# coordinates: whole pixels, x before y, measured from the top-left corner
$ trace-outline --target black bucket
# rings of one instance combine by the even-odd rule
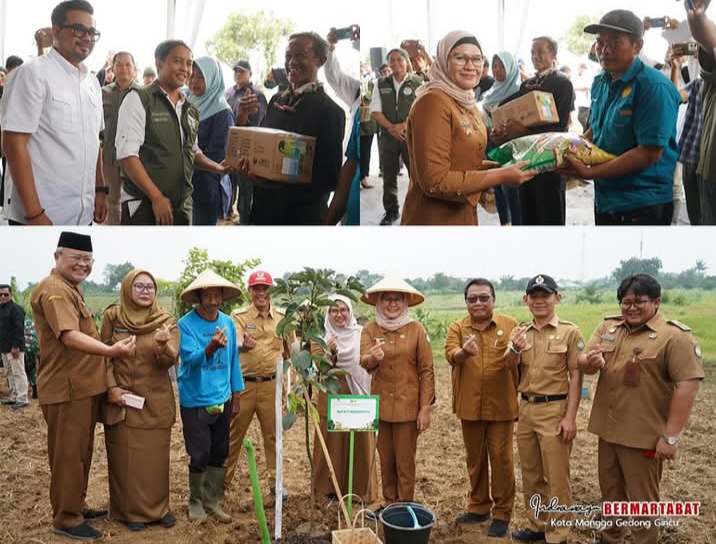
[[[428,544],[432,527],[435,521],[435,514],[425,506],[417,503],[395,503],[388,506],[380,513],[379,518],[383,527],[385,544]],[[414,527],[414,521],[407,507],[411,507],[420,527]]]

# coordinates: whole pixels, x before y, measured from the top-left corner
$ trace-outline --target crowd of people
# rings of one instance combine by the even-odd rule
[[[100,330],[80,288],[93,269],[91,236],[62,231],[54,255],[55,269],[32,289],[30,303],[39,341],[38,395],[47,430],[53,532],[76,539],[94,539],[102,535],[89,522],[108,515],[139,532],[149,523],[171,528],[177,520],[169,505],[169,451],[177,404],[169,370],[177,366],[178,403],[188,463],[188,518],[196,521],[211,516],[224,523],[233,519],[220,505],[227,487],[231,488],[246,431],[256,415],[260,423],[271,494],[281,501],[288,491],[276,487],[276,398],[279,363],[300,347],[293,332],[279,335],[276,329],[284,314],[271,300],[272,277],[267,271],[252,271],[247,282],[251,303],[226,315],[220,305],[241,296],[240,288],[208,268],[183,289],[179,299],[195,308],[178,317],[158,306],[156,280],[148,270],[133,269],[121,281],[119,302],[104,309]],[[452,408],[462,427],[470,485],[466,511],[455,520],[459,524],[491,521],[486,534],[500,538],[508,533],[516,496],[513,441],[517,441],[528,524],[512,532],[513,541],[568,542],[568,507],[573,504],[569,468],[584,375],[598,374],[588,431],[599,437],[597,465],[601,492],[604,501],[658,501],[663,463],[674,458],[704,373],[701,350],[689,327],[660,313],[661,286],[651,275],[637,274],[624,278],[616,292],[621,313],[606,317],[586,342],[577,324],[559,318],[557,311],[561,296],[556,280],[542,273],[528,281],[523,299],[533,318],[523,323],[495,311],[497,292],[487,278],[470,279],[463,292],[467,314],[450,325],[444,344],[445,359],[452,366]],[[350,299],[334,294],[324,316],[325,346],[311,345],[310,350],[324,353],[343,374],[340,379],[341,394],[379,395],[378,433],[361,433],[355,443],[354,492],[379,513],[386,505],[415,499],[419,436],[430,427],[432,407],[437,397],[432,345],[424,325],[408,312],[427,298],[402,279],[388,275],[367,290],[360,300],[376,309],[373,320],[359,326]],[[11,385],[7,402],[17,411],[27,407],[28,384],[22,367],[24,314],[6,285],[0,287],[0,347]],[[91,508],[85,503],[97,421],[104,424],[109,476],[109,510]],[[327,433],[327,394],[321,393],[314,399],[339,489],[347,490],[350,447],[346,433]],[[314,442],[313,490],[320,495],[335,495],[325,453]],[[656,543],[659,527],[631,527],[633,542]],[[604,528],[602,542],[623,542],[623,525]],[[562,509],[534,509],[535,497],[544,505],[555,499]],[[380,461],[380,489],[375,453]]]
[[[494,53],[491,63],[472,32],[451,31],[438,42],[434,56],[429,56],[420,42],[405,40],[401,46],[388,52],[389,73],[376,78],[365,68],[363,104],[373,117],[363,116],[362,129],[363,150],[368,150],[377,130],[383,191],[384,214],[379,224],[390,225],[400,219],[401,225],[477,225],[476,205],[495,200],[501,225],[566,225],[565,182],[571,178],[594,181],[594,221],[596,225],[668,225],[679,220],[684,189],[689,223],[693,225],[714,224],[712,208],[716,205],[710,171],[713,124],[708,83],[713,60],[714,24],[706,16],[705,2],[695,2],[692,8],[686,5],[686,22],[669,19],[669,29],[686,24],[695,43],[702,76],[697,67],[686,70],[686,54],[696,54],[696,49],[670,48],[665,62],[652,62],[643,54],[644,34],[651,22],[623,9],[607,12],[599,22],[585,26],[584,33],[596,36],[588,62],[600,63],[601,71],[589,83],[587,63],[580,63],[573,78],[569,66],[558,67],[558,43],[547,35],[532,39],[531,58],[535,73],[529,77],[524,62],[509,52]],[[566,133],[572,130],[616,158],[591,166],[568,154],[566,165],[554,171],[532,172],[525,163],[500,167],[486,158],[490,149],[525,136],[549,132]],[[513,118],[493,125],[492,112],[534,90],[552,94],[558,117],[557,123],[526,126]],[[410,177],[401,215],[397,178],[403,160]],[[362,162],[363,188],[369,188],[369,153]],[[685,102],[686,121],[678,122],[678,113]],[[581,127],[571,122],[574,111]]]
[[[137,80],[139,72],[131,51],[117,51],[97,74],[90,71],[85,63],[101,35],[94,22],[94,8],[85,0],[67,0],[57,5],[52,14],[52,27],[37,31],[38,57],[26,62],[10,56],[1,77],[0,124],[3,136],[3,214],[10,225],[88,225],[99,222],[114,225],[215,225],[224,218],[246,225],[316,225],[357,224],[357,192],[358,130],[352,121],[348,129],[356,133],[347,147],[345,165],[342,159],[347,116],[318,79],[319,69],[328,63],[338,65],[333,53],[338,38],[333,31],[325,39],[314,32],[299,32],[289,36],[282,69],[271,69],[264,86],[279,88],[269,100],[253,82],[250,61],[242,59],[233,64],[235,85],[226,90],[220,62],[210,57],[195,58],[188,44],[178,39],[163,41],[155,50],[156,71],[151,67],[144,69],[142,86]],[[277,182],[255,176],[247,158],[239,163],[225,160],[230,126],[271,128],[316,138],[310,183]],[[350,108],[358,98],[359,81],[355,80],[348,95],[336,90]],[[338,66],[332,72],[343,81],[350,78]]]

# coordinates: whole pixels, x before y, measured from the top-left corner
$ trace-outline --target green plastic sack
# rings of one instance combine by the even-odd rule
[[[616,156],[606,152],[584,138],[569,133],[559,132],[549,132],[517,138],[505,143],[489,152],[489,158],[504,166],[528,160],[529,165],[524,168],[541,172],[551,171],[565,165],[564,153],[569,153],[585,164],[592,165],[603,163],[616,158]]]

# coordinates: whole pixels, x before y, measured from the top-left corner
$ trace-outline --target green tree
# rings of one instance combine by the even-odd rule
[[[658,258],[642,259],[635,257],[625,260],[621,260],[619,266],[612,272],[611,277],[618,283],[628,276],[639,273],[645,273],[657,278],[658,278],[662,268],[662,261]]]
[[[562,37],[561,42],[566,44],[568,50],[574,54],[580,56],[588,53],[594,41],[594,36],[583,31],[584,27],[600,19],[601,14],[581,14],[576,17],[568,29]]]
[[[310,418],[316,426],[320,420],[317,410],[311,401],[311,391],[316,390],[331,394],[340,394],[340,377],[347,374],[346,370],[337,368],[326,354],[329,350],[325,340],[324,318],[326,309],[336,304],[328,298],[333,293],[344,295],[357,303],[359,294],[366,292],[363,285],[355,276],[340,280],[335,271],[328,269],[314,269],[306,267],[303,271],[294,273],[283,279],[277,279],[274,286],[267,291],[279,302],[285,305],[285,316],[277,325],[276,333],[287,341],[291,341],[291,331],[296,333],[300,346],[293,346],[290,358],[285,364],[285,368],[292,367],[297,378],[291,386],[289,394],[289,412],[283,416],[284,429],[290,428],[297,419],[298,408],[302,407],[305,418],[305,444],[311,470],[311,481],[313,481],[313,467],[310,443]],[[313,513],[315,496],[311,489],[311,512]],[[326,451],[322,436],[317,432],[317,437]],[[321,348],[314,353],[313,346]],[[336,490],[340,496],[344,490]]]
[[[293,30],[293,23],[278,17],[271,12],[267,13],[262,10],[248,14],[242,11],[230,14],[225,24],[206,44],[209,54],[230,65],[241,59],[248,59],[251,53],[261,53],[266,68],[273,66],[277,60],[277,48],[281,39],[288,36]]]
[[[248,270],[260,265],[260,259],[249,259],[237,263],[230,261],[210,260],[207,250],[200,248],[192,247],[183,262],[185,267],[174,286],[174,292],[177,317],[181,317],[192,309],[192,305],[186,303],[180,300],[180,294],[200,273],[209,268],[224,278],[235,283],[245,292],[243,278]],[[228,314],[232,309],[241,305],[244,297],[222,304],[221,311]]]
[[[104,271],[105,284],[108,290],[114,291],[120,283],[126,274],[127,274],[136,267],[131,262],[126,262],[119,264],[106,264]]]

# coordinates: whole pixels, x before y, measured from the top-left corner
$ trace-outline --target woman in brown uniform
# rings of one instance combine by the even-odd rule
[[[138,531],[144,529],[146,523],[158,523],[164,527],[172,527],[176,520],[169,509],[169,469],[171,428],[175,421],[175,398],[168,371],[178,360],[179,334],[175,319],[158,304],[156,297],[156,282],[151,274],[143,270],[134,269],[124,277],[121,284],[120,305],[111,305],[105,311],[100,335],[103,341],[110,345],[131,335],[136,335],[136,350],[125,358],[108,360],[107,380],[109,389],[105,423],[105,437],[108,461],[110,496],[110,516],[126,523],[131,530]],[[141,409],[127,406],[123,395],[130,393],[146,398]]]
[[[407,122],[407,144],[411,159],[410,180],[401,221],[402,225],[477,225],[476,209],[482,191],[499,184],[518,186],[533,177],[536,172],[519,170],[528,164],[524,162],[501,168],[495,163],[484,160],[487,136],[475,99],[474,88],[480,79],[483,63],[482,49],[474,36],[465,31],[451,31],[438,44],[436,61],[432,64],[428,73],[429,81],[419,88]]]
[[[337,304],[329,308],[324,323],[326,334],[325,339],[330,351],[329,355],[336,367],[346,370],[350,373],[340,377],[341,395],[370,395],[371,379],[367,371],[360,366],[360,344],[362,327],[358,325],[354,316],[350,299],[341,295],[332,295],[331,299]],[[374,432],[356,432],[354,444],[353,493],[361,497],[366,505],[376,500],[378,484]],[[327,393],[318,392],[318,409],[321,419],[320,430],[325,440],[341,492],[348,493],[349,443],[349,433],[341,432],[327,432]],[[313,484],[315,493],[326,495],[335,494],[325,457],[319,444],[314,440],[313,462],[314,470]]]
[[[422,324],[408,316],[408,307],[422,303],[425,297],[411,286],[399,278],[386,277],[369,289],[361,300],[376,307],[376,319],[363,328],[361,339],[361,365],[372,374],[371,394],[380,395],[378,449],[380,455],[383,496],[386,505],[398,501],[414,501],[417,437],[430,426],[430,409],[435,397],[433,357],[427,333]]]

